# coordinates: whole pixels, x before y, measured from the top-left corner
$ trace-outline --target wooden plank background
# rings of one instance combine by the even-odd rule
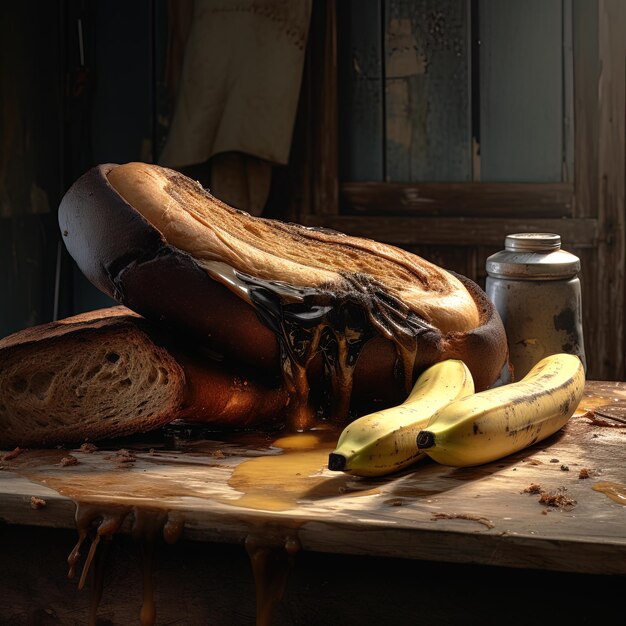
[[[340,174],[341,179],[355,181],[378,181],[384,178],[384,111],[382,32],[382,8],[380,0],[345,0],[337,3],[338,31],[341,35],[338,41],[339,98],[341,102],[339,126]]]
[[[563,9],[561,0],[482,0],[478,3],[480,40],[480,180],[492,182],[555,182],[562,180],[564,135],[563,28]]]
[[[27,1],[20,3],[1,3],[0,9],[0,143],[0,336],[49,319],[53,313],[56,250],[60,235],[56,221],[55,210],[62,192],[63,160],[63,97],[62,46],[64,27],[57,11],[56,3],[40,3]],[[39,14],[39,19],[32,20],[33,13]]]
[[[340,177],[344,181],[451,182],[478,180],[489,182],[557,182],[573,178],[573,53],[571,0],[531,0],[522,4],[513,0],[446,0],[368,0],[338,3],[339,55]],[[472,116],[480,123],[472,129]]]
[[[386,181],[462,181],[471,179],[470,78],[469,2],[465,0],[385,0],[385,97]]]
[[[421,69],[425,52],[432,54],[427,41],[418,41],[434,3],[382,1],[383,101],[369,103],[383,119],[383,178],[370,178],[381,169],[379,165],[368,174],[364,164],[381,158],[372,146],[370,154],[359,153],[357,168],[343,162],[351,152],[341,147],[340,214],[321,217],[314,202],[297,216],[301,221],[387,241],[413,250],[484,285],[484,263],[489,254],[502,247],[504,236],[514,230],[536,231],[549,230],[561,234],[564,248],[580,256],[585,339],[596,353],[588,362],[590,376],[621,381],[626,375],[625,265],[626,235],[624,212],[624,139],[626,18],[620,0],[531,0],[522,4],[507,0],[473,0],[469,3],[470,107],[471,125],[467,147],[472,155],[471,183],[442,175],[455,157],[434,163],[440,174],[433,175],[412,169],[417,156],[427,153],[440,138],[427,138],[423,102],[411,95],[410,82],[418,79],[405,67]],[[355,128],[341,131],[355,138],[370,131],[344,112],[340,118],[351,122]],[[461,4],[436,3],[442,11],[452,11]],[[456,108],[459,119],[467,119],[463,103]],[[414,140],[417,127],[422,133],[420,147]],[[411,21],[418,13],[423,20],[418,28]],[[394,115],[402,132],[389,126]],[[401,138],[405,149],[399,149],[394,139]],[[338,104],[340,112],[346,100],[341,95]],[[420,98],[427,91],[424,81]],[[343,49],[339,32],[339,51]]]

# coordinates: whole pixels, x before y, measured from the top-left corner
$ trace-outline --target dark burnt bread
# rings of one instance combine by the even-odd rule
[[[199,342],[224,355],[227,360],[254,369],[278,382],[283,378],[285,367],[295,369],[281,335],[285,328],[275,324],[277,316],[290,315],[289,308],[261,289],[262,300],[251,303],[208,273],[195,257],[168,242],[160,231],[114,189],[107,177],[116,165],[106,164],[92,169],[79,179],[66,194],[59,209],[59,223],[67,249],[90,281],[108,295],[151,320],[196,337]],[[464,359],[472,373],[477,391],[503,381],[502,374],[507,375],[508,353],[503,325],[494,307],[477,285],[463,276],[454,275],[460,287],[470,294],[478,315],[478,324],[468,330],[443,332],[433,323],[424,323],[399,300],[380,291],[375,304],[392,311],[388,326],[364,324],[359,351],[343,381],[339,375],[328,381],[328,350],[319,350],[306,361],[306,383],[291,375],[286,382],[287,392],[301,398],[311,390],[316,398],[331,396],[331,413],[345,417],[347,411],[346,396],[356,410],[373,403],[390,404],[403,400],[411,381],[431,363],[448,358]],[[349,292],[333,293],[333,285],[323,285],[323,299],[315,300],[316,307],[327,310],[326,320],[332,317],[336,329],[347,322],[340,316],[360,317],[359,308],[367,309],[371,300],[352,296]],[[305,345],[312,335],[304,322],[300,344]],[[246,279],[255,285],[254,268],[250,266]],[[206,195],[207,203],[215,200],[201,188],[197,193]],[[371,320],[378,314],[368,310],[363,314]],[[405,253],[418,266],[423,260]],[[308,422],[301,419],[293,422],[297,428]],[[380,244],[381,256],[386,253],[385,245]],[[188,187],[195,183],[186,179],[183,184]],[[332,259],[333,247],[328,245],[328,254]],[[395,326],[402,327],[395,336]],[[285,227],[276,222],[277,230]]]
[[[59,207],[59,224],[65,245],[84,275],[102,292],[148,319],[192,333],[213,349],[262,371],[277,370],[278,348],[274,333],[261,322],[253,309],[222,284],[210,278],[190,255],[168,244],[159,232],[118,194],[108,182],[107,173],[116,165],[107,163],[91,169],[78,180],[65,195]]]

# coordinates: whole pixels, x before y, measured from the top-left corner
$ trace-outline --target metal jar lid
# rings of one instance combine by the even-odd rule
[[[491,276],[519,280],[554,280],[574,277],[580,270],[580,261],[578,257],[566,251],[561,249],[561,236],[553,233],[518,233],[505,236],[505,249],[488,257],[486,264],[486,271]]]

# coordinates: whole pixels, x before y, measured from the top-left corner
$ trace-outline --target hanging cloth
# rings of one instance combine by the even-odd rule
[[[159,163],[172,168],[184,168],[211,160],[211,192],[224,201],[256,215],[262,211],[268,196],[273,165],[284,165],[288,162],[302,76],[312,0],[195,0],[172,121]]]

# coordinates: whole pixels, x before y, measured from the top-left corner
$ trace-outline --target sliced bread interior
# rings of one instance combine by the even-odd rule
[[[115,307],[24,330],[0,340],[0,446],[33,446],[84,441],[148,431],[170,422],[179,410],[183,401],[185,380],[183,369],[168,351],[158,345],[136,322],[136,316],[123,307]]]

